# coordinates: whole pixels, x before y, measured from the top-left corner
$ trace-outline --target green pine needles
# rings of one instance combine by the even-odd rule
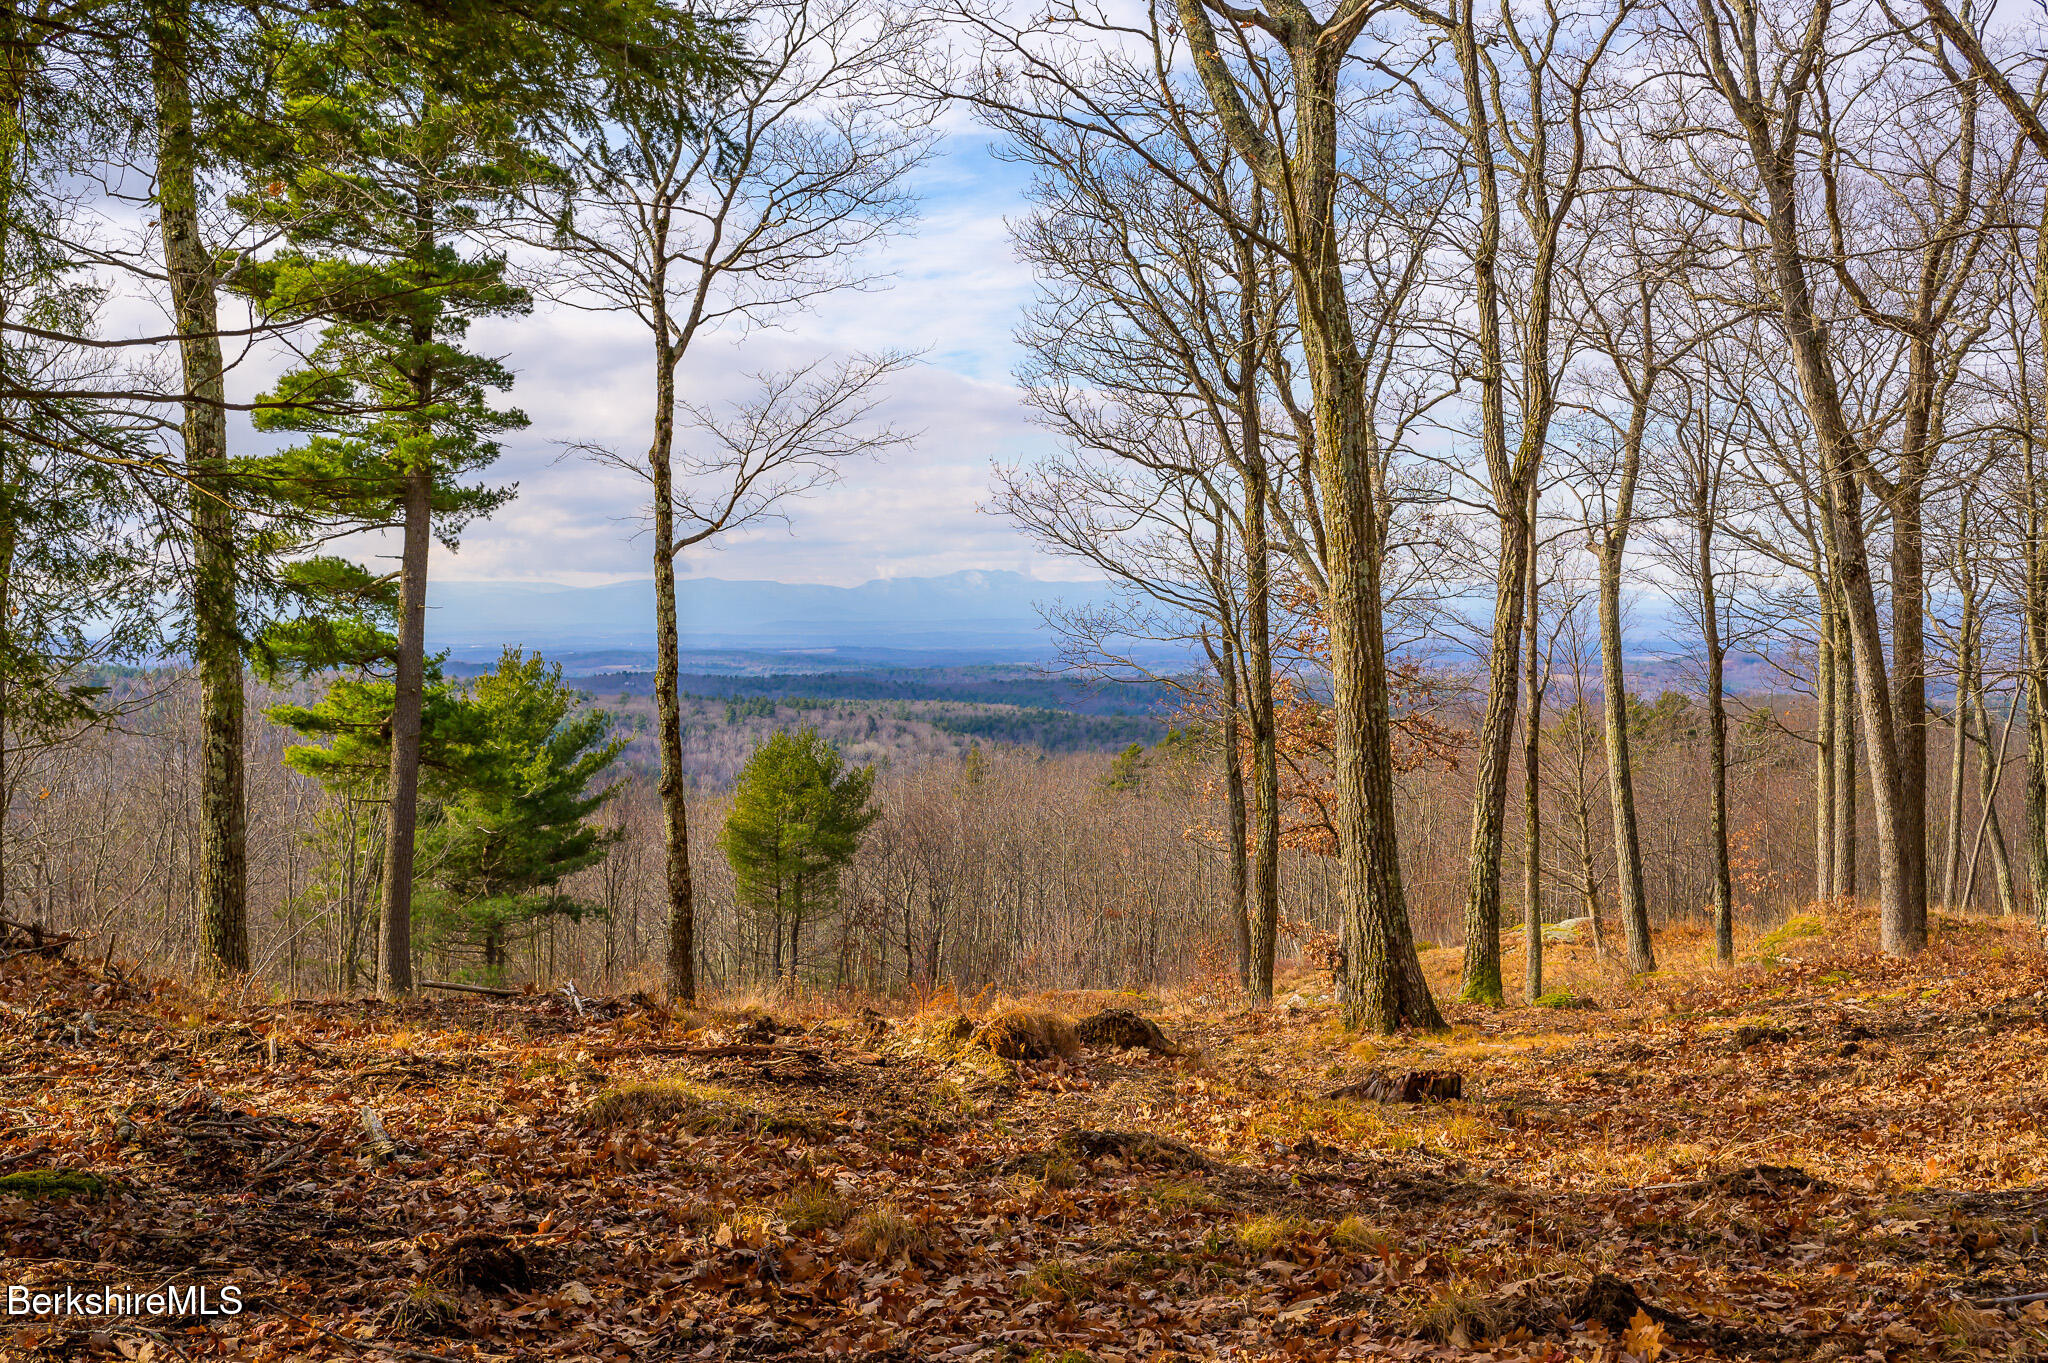
[[[718,842],[735,871],[738,902],[762,916],[771,938],[771,956],[776,977],[794,981],[799,971],[803,928],[837,910],[840,872],[858,851],[864,833],[880,814],[869,805],[876,773],[873,767],[848,768],[841,754],[809,727],[795,733],[777,732],[758,747],[740,772],[732,808]]]

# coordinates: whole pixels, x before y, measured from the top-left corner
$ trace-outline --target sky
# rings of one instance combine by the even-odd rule
[[[1018,355],[1011,336],[1032,290],[1031,274],[1011,250],[1006,221],[1023,210],[1023,171],[994,157],[985,134],[957,126],[917,178],[924,208],[915,235],[896,240],[876,258],[893,277],[885,291],[834,296],[778,330],[700,340],[678,378],[685,399],[713,403],[745,393],[751,373],[815,360],[890,348],[922,352],[921,362],[894,377],[882,418],[918,436],[910,447],[846,467],[842,484],[789,507],[788,524],[766,523],[686,553],[678,569],[685,576],[851,585],[879,578],[938,575],[968,569],[1009,569],[1052,581],[1091,576],[1078,566],[1047,556],[1001,519],[978,509],[988,499],[989,467],[1050,450],[1050,437],[1030,424],[1011,376]],[[503,356],[518,375],[508,399],[531,417],[530,428],[510,435],[492,477],[521,485],[517,500],[465,532],[459,554],[437,549],[432,574],[445,580],[538,581],[590,585],[652,575],[637,517],[646,485],[627,473],[561,454],[564,442],[594,442],[629,451],[645,446],[650,420],[646,332],[630,317],[542,306],[529,317],[477,325],[470,334],[475,349]]]

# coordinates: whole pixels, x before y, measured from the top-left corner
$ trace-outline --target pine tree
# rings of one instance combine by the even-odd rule
[[[425,907],[437,927],[478,940],[487,971],[502,971],[509,942],[518,931],[548,917],[583,918],[590,907],[561,892],[567,877],[603,859],[616,837],[592,820],[616,785],[598,785],[627,742],[612,733],[611,717],[600,709],[579,709],[582,697],[563,683],[561,666],[507,648],[494,672],[475,680],[465,698],[491,766],[443,804],[437,821],[421,838],[423,878],[435,888]]]
[[[801,936],[804,924],[836,907],[840,872],[858,851],[863,834],[880,814],[869,805],[875,777],[874,767],[847,768],[841,755],[811,727],[797,733],[777,732],[757,748],[740,773],[732,808],[718,843],[735,871],[739,902],[769,917],[773,974],[794,980],[801,960]]]
[[[283,377],[256,420],[260,429],[303,432],[310,438],[289,451],[239,465],[244,477],[311,526],[399,530],[402,542],[389,730],[388,820],[379,958],[380,991],[393,998],[411,993],[411,903],[425,710],[430,686],[424,643],[428,554],[434,538],[453,548],[463,522],[497,508],[513,491],[468,481],[498,457],[497,435],[526,425],[524,414],[492,406],[490,395],[513,382],[504,364],[461,345],[473,320],[528,311],[528,292],[507,282],[503,256],[460,248],[467,235],[549,169],[521,125],[522,102],[466,62],[454,73],[425,69],[404,28],[364,31],[368,16],[352,11],[333,24],[296,27],[277,57],[294,146],[272,149],[280,177],[265,187],[293,247],[269,259],[243,265],[236,280],[271,317],[329,317],[307,363]]]

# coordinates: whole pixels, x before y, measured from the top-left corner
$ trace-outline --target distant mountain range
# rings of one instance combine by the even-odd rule
[[[1036,662],[1050,657],[1055,643],[1039,612],[1043,604],[1093,605],[1110,599],[1108,584],[1045,582],[1010,571],[962,571],[943,576],[879,579],[852,588],[708,578],[685,579],[677,585],[682,648],[688,653],[817,651],[819,664],[973,660]],[[653,583],[642,579],[592,588],[454,580],[430,584],[428,628],[429,645],[471,659],[509,644],[555,651],[612,652],[626,666],[655,645]]]

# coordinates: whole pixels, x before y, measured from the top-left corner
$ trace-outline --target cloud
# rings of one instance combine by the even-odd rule
[[[1017,358],[1011,332],[1032,288],[1030,272],[1012,253],[1005,218],[1024,209],[1021,174],[993,156],[983,136],[960,133],[919,176],[927,207],[917,232],[894,242],[878,260],[891,277],[883,291],[841,293],[774,329],[700,339],[678,377],[685,397],[714,405],[746,393],[752,374],[857,351],[900,349],[921,352],[921,362],[893,379],[883,418],[920,436],[913,448],[845,469],[842,484],[788,507],[788,522],[758,525],[686,557],[681,571],[692,575],[853,585],[877,577],[932,575],[970,568],[1007,568],[1047,578],[1074,579],[1080,571],[1047,556],[1005,522],[977,509],[987,498],[989,465],[1047,450],[1049,437],[1030,424],[1009,376]],[[466,532],[458,555],[438,551],[433,572],[448,578],[586,583],[648,574],[646,541],[639,534],[646,487],[632,475],[564,453],[575,442],[635,451],[649,438],[651,390],[645,331],[632,317],[550,306],[526,318],[477,325],[470,339],[477,348],[504,356],[519,376],[509,400],[530,415],[532,425],[509,439],[493,477],[520,484],[518,500]]]

